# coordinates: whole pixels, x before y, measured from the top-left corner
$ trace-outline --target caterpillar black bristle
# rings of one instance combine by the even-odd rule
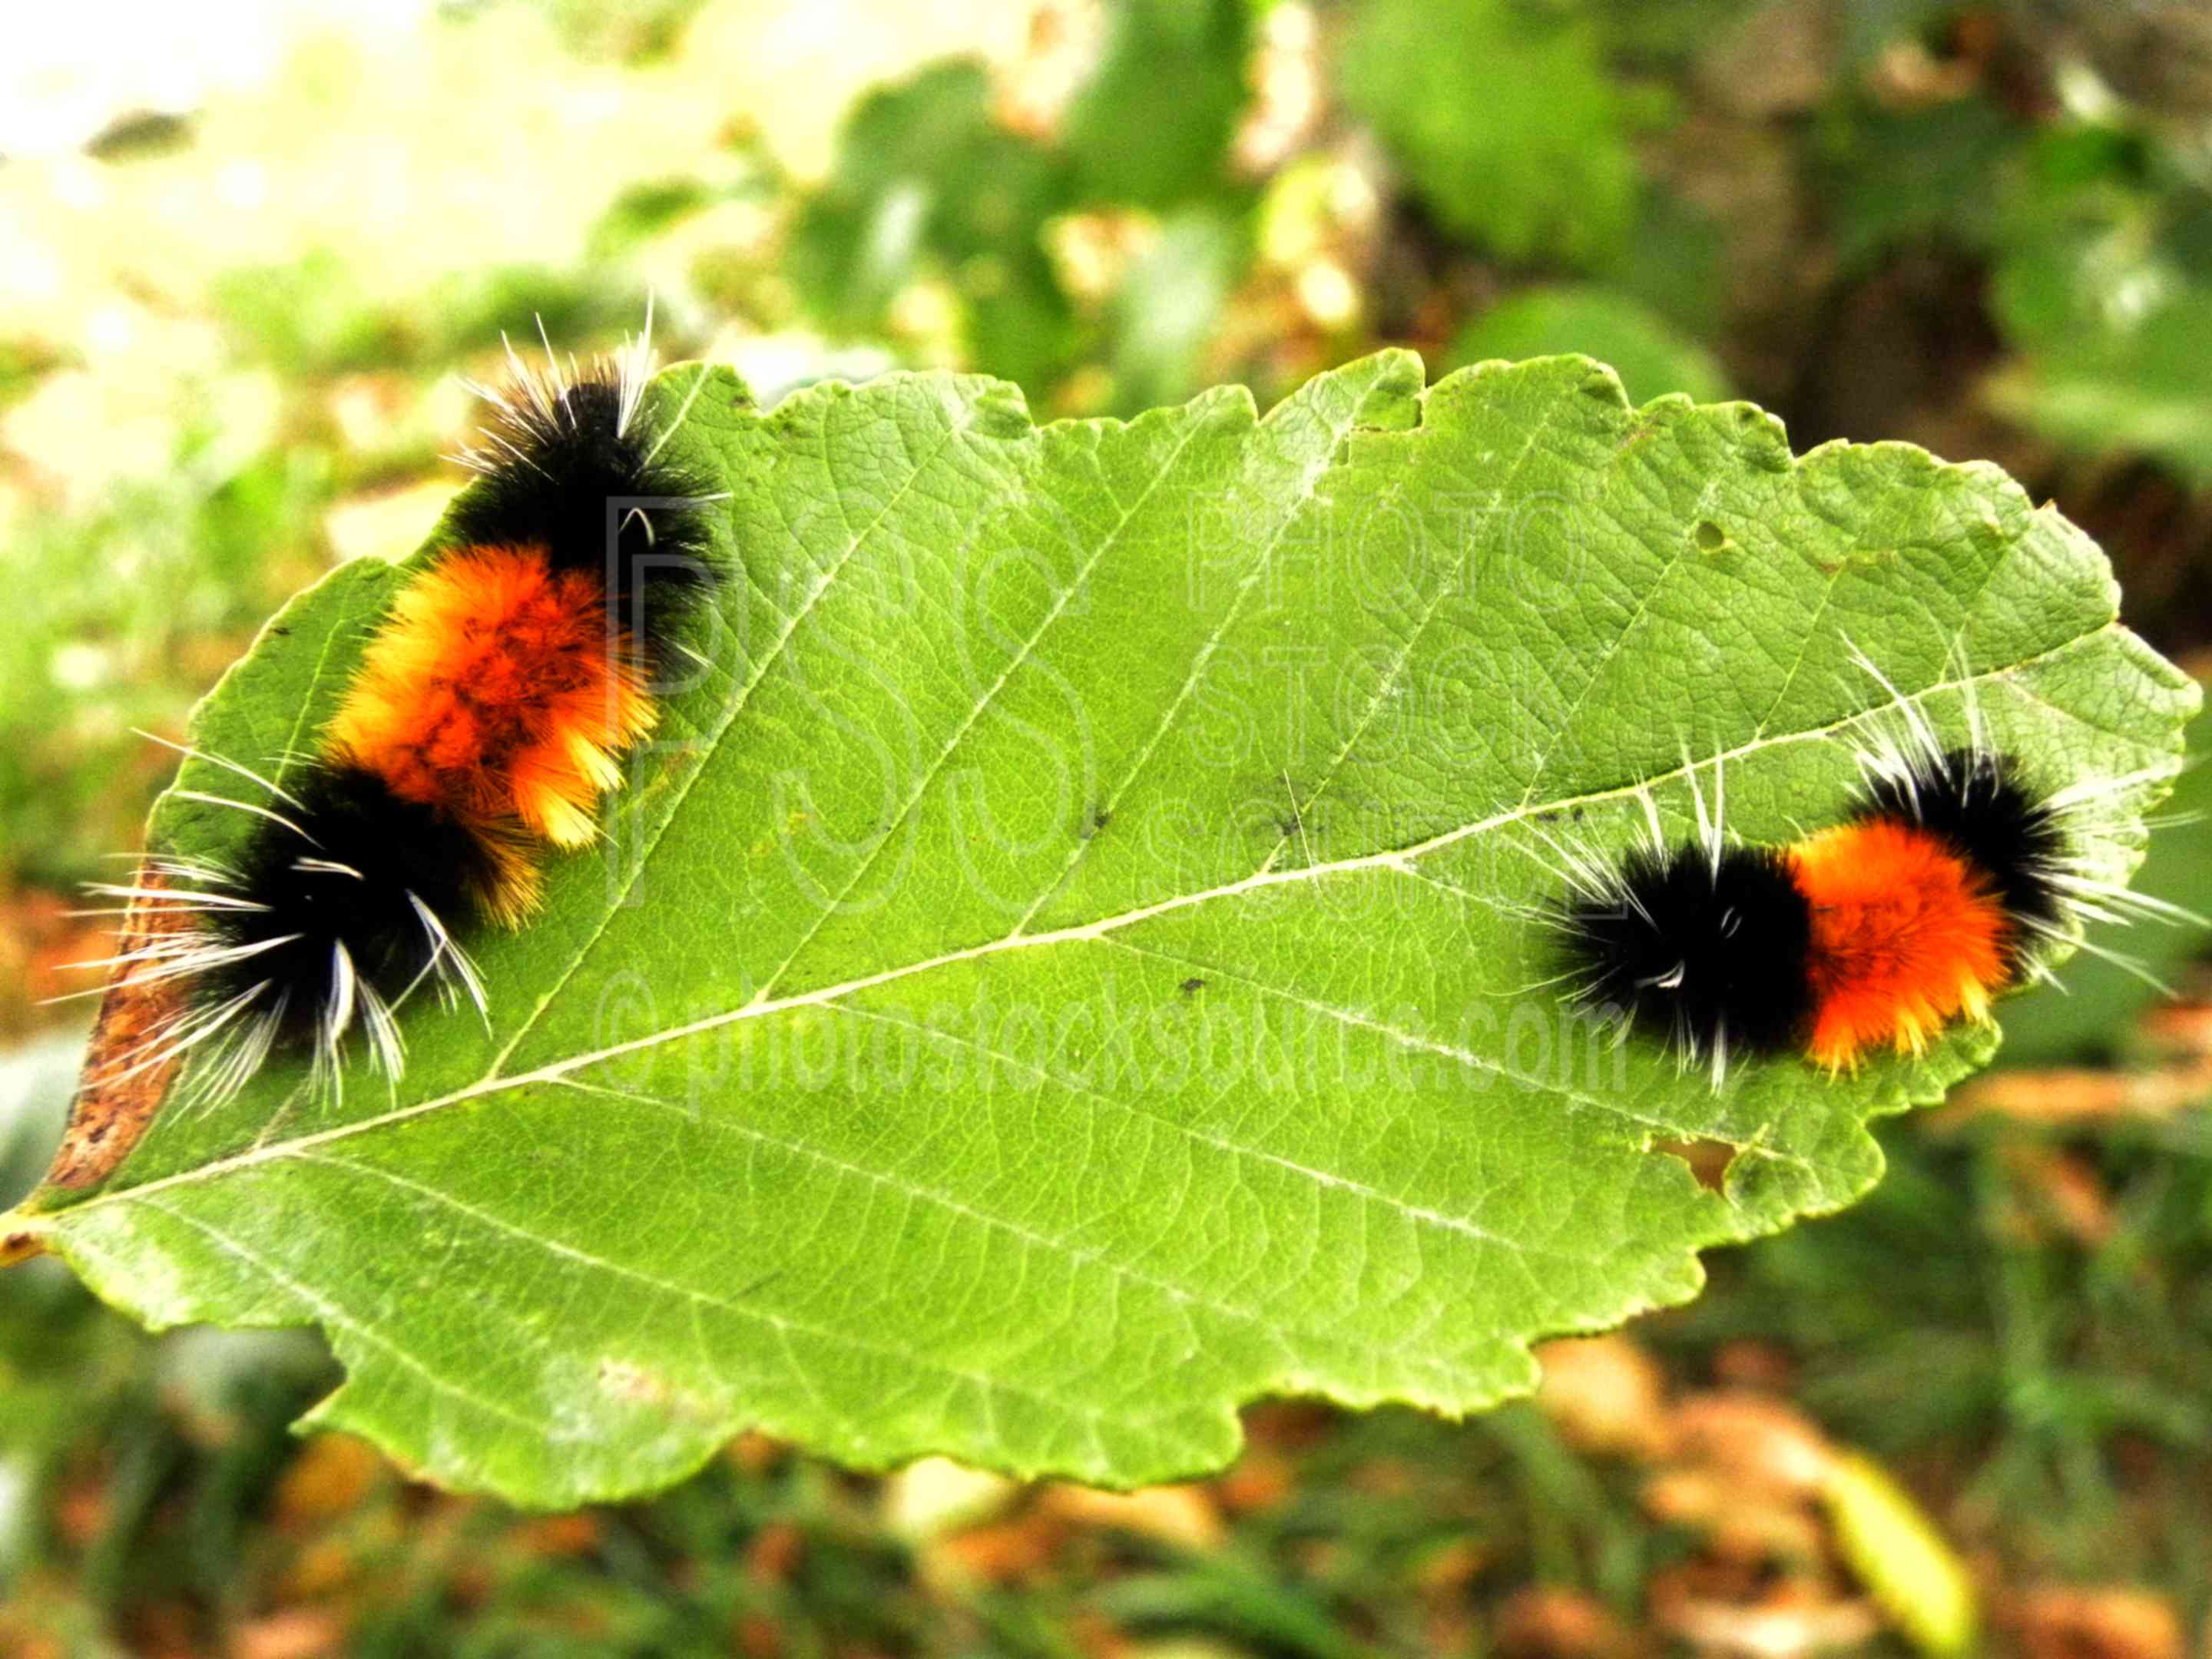
[[[1740,1053],[1758,1056],[1786,1053],[1799,1042],[1814,1000],[1807,964],[1813,918],[1782,851],[1764,847],[1729,846],[1715,859],[1707,847],[1636,847],[1623,859],[1612,891],[1577,895],[1559,916],[1571,984],[1586,1006],[1615,1009],[1636,1028],[1658,1030],[1671,1048],[1692,1060]]]
[[[548,372],[536,372],[509,349],[509,382],[504,390],[477,388],[493,410],[494,430],[459,459],[481,476],[457,501],[446,528],[455,546],[539,548],[551,571],[579,571],[599,583],[610,614],[651,663],[717,583],[710,523],[697,508],[711,495],[706,481],[665,454],[665,434],[641,416],[643,362],[634,351],[565,382],[548,347]]]

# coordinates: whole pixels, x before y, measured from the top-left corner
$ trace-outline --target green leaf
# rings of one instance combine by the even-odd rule
[[[1404,169],[1408,182],[1446,228],[1513,260],[1559,259],[1581,267],[1599,264],[1618,249],[1635,210],[1638,174],[1628,140],[1630,110],[1600,58],[1590,20],[1577,12],[1501,0],[1375,0],[1360,10],[1341,55],[1341,91],[1347,108],[1373,126]]]
[[[801,301],[824,325],[848,336],[877,334],[884,328],[891,301],[909,283],[933,275],[949,280],[961,305],[967,343],[976,366],[1040,392],[1067,360],[1076,342],[1074,314],[1052,268],[1042,234],[1047,220],[1069,204],[1068,169],[1064,159],[999,126],[992,116],[993,93],[988,70],[978,62],[957,58],[924,70],[906,82],[873,93],[860,104],[842,131],[835,174],[804,204],[793,231],[785,265]]]
[[[1620,375],[1631,398],[1646,399],[1676,392],[1699,401],[1719,401],[1731,395],[1725,373],[1710,353],[1633,297],[1599,286],[1565,285],[1536,289],[1512,296],[1478,317],[1454,340],[1449,360],[1455,366],[1495,359],[1512,361],[1577,351],[1610,364]]]
[[[637,183],[627,188],[600,213],[590,233],[590,253],[594,261],[610,261],[631,254],[636,248],[714,204],[717,193],[701,179],[677,176]]]
[[[1086,198],[1164,210],[1221,189],[1226,184],[1228,148],[1247,96],[1248,0],[1121,0],[1112,9],[1111,31],[1102,62],[1069,107],[1064,137]]]
[[[1133,1484],[1220,1465],[1238,1446],[1237,1406],[1268,1393],[1471,1412],[1532,1386],[1529,1342],[1694,1296],[1701,1250],[1848,1203],[1880,1173],[1868,1118],[1935,1097],[1994,1046],[1982,1031],[1833,1080],[1793,1061],[1737,1068],[1721,1090],[1566,1016],[1534,907],[1558,896],[1554,842],[1616,849],[1642,824],[1639,779],[1674,830],[1694,822],[1683,756],[1725,757],[1728,818],[1746,837],[1781,840],[1839,812],[1857,775],[1851,744],[1898,720],[1849,656],[1855,641],[1943,732],[1964,732],[1970,690],[1996,738],[2063,781],[2170,768],[2195,689],[2120,627],[2106,562],[2082,534],[1985,465],[1945,466],[1909,446],[1830,446],[1794,461],[1776,422],[1747,405],[1627,404],[1612,374],[1579,357],[1471,369],[1424,391],[1419,360],[1398,351],[1322,374],[1261,420],[1233,387],[1135,420],[1035,425],[1008,386],[933,374],[808,389],[761,415],[725,370],[672,369],[654,386],[682,454],[726,488],[731,583],[700,681],[678,693],[611,814],[604,855],[555,860],[545,913],[521,933],[478,939],[491,1029],[425,1004],[405,1011],[411,1067],[389,1094],[357,1066],[336,1099],[281,1062],[220,1109],[164,1112],[120,1170],[82,1192],[44,1188],[10,1218],[144,1322],[323,1326],[349,1376],[310,1420],[366,1434],[433,1480],[550,1504],[641,1490],[681,1477],[744,1425],[874,1468],[935,1452],[1004,1472]],[[196,742],[254,765],[313,739],[403,569],[349,566],[292,604],[204,708]],[[240,817],[172,794],[155,814],[155,844],[219,854]],[[2148,789],[2112,801],[2090,864],[2124,875]],[[1703,1188],[1673,1148],[1706,1140],[1735,1148],[1723,1191]],[[237,780],[192,762],[181,781],[214,793]]]

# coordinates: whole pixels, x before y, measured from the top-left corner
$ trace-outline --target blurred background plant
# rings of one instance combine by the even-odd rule
[[[168,736],[279,601],[341,559],[404,556],[436,520],[472,416],[463,375],[496,375],[501,331],[541,325],[562,351],[609,345],[656,299],[663,353],[733,362],[767,402],[813,380],[948,365],[1015,380],[1042,416],[1128,413],[1232,380],[1269,403],[1314,373],[1386,343],[1416,345],[1433,367],[1581,349],[1616,365],[1634,396],[1749,397],[1785,416],[1796,443],[1899,438],[2001,465],[2100,537],[2120,568],[2130,623],[2200,669],[2212,644],[2212,12],[2162,0],[994,0],[300,5],[259,0],[159,13],[113,0],[17,23],[0,77],[0,532],[15,586],[0,672],[0,1198],[31,1183],[67,1106],[82,1006],[42,1006],[102,940],[67,895],[134,836],[169,763],[136,728]],[[0,1276],[0,1647],[12,1654],[552,1654],[1311,1656],[1959,1650],[1971,1585],[1990,1644],[2033,1655],[2177,1659],[2212,1638],[2212,989],[2197,930],[2131,939],[2175,995],[2090,957],[2007,1011],[2007,1062],[1940,1112],[1887,1127],[1891,1175],[1856,1210],[1714,1261],[1705,1297],[1614,1337],[1552,1347],[1540,1399],[1468,1425],[1286,1404],[1252,1411],[1250,1453],[1217,1480],[1124,1498],[1010,1485],[928,1463],[885,1480],[848,1476],[757,1438],[658,1502],[537,1519],[424,1490],[353,1442],[286,1433],[331,1371],[305,1334],[137,1333],[45,1261]],[[2192,773],[2142,879],[2177,903],[2212,906],[2212,769]]]

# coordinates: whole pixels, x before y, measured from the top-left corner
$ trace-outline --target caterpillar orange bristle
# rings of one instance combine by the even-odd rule
[[[643,334],[615,361],[579,374],[529,370],[510,355],[512,385],[488,394],[495,415],[485,445],[463,459],[479,476],[453,507],[441,537],[374,628],[356,673],[313,750],[267,779],[234,758],[185,751],[242,780],[232,793],[179,789],[174,797],[238,813],[248,823],[222,858],[154,854],[141,881],[94,890],[179,919],[115,961],[140,989],[173,984],[183,993],[126,1060],[150,1068],[210,1048],[193,1073],[197,1088],[218,1098],[236,1091],[273,1051],[303,1050],[332,1082],[356,1033],[377,1070],[396,1079],[405,1060],[398,1014],[419,987],[487,1012],[484,982],[460,940],[480,927],[520,926],[538,906],[543,849],[575,848],[595,836],[601,799],[622,783],[621,757],[659,719],[654,673],[720,584],[702,482],[667,453],[671,428],[649,416],[644,398],[647,344]]]
[[[2068,911],[2058,884],[2069,842],[2061,815],[2021,781],[2016,762],[1997,750],[1964,747],[1924,750],[1875,775],[1844,822],[1788,849],[1797,884],[1810,909],[1813,934],[1808,969],[1814,999],[1808,1056],[1831,1071],[1850,1067],[1876,1048],[1917,1054],[1944,1028],[1960,1018],[1986,1021],[1996,997],[2023,982],[2032,947],[2063,933]]]

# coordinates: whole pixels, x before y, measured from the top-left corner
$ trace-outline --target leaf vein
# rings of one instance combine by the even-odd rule
[[[705,744],[710,756],[750,702],[752,694],[781,659],[792,638],[861,546],[885,520],[926,472],[964,434],[965,428],[954,422],[925,461],[921,462],[866,526],[851,536],[847,547],[830,569],[822,575],[760,660],[757,669],[717,720]],[[638,854],[636,864],[621,894],[611,902],[591,933],[513,1037],[494,1058],[485,1080],[495,1079],[565,988],[625,904],[655,848],[681,814],[695,785],[707,769],[703,755],[684,779],[661,820]]]
[[[1194,893],[1175,895],[1100,920],[1036,934],[1009,935],[770,1002],[751,1000],[736,1007],[605,1048],[557,1060],[528,1073],[491,1075],[451,1092],[286,1141],[272,1141],[133,1187],[100,1193],[70,1208],[68,1215],[214,1179],[313,1147],[377,1131],[498,1092],[540,1082],[564,1080],[569,1073],[628,1054],[743,1021],[804,1007],[829,1006],[858,992],[1007,951],[1101,939],[1159,915],[1277,886],[1379,870],[1404,874],[1413,861],[1471,837],[1550,813],[1632,798],[1685,775],[1686,764],[1630,782],[1516,807],[1437,834],[1414,845],[1254,876]],[[2009,679],[2119,629],[2114,618],[2051,647],[1966,679],[1936,682],[1907,696],[1911,703],[1988,682]],[[1896,705],[1886,703],[1856,711],[1824,726],[1756,739],[1718,755],[1725,763],[1796,743],[1818,741],[1890,712]]]

